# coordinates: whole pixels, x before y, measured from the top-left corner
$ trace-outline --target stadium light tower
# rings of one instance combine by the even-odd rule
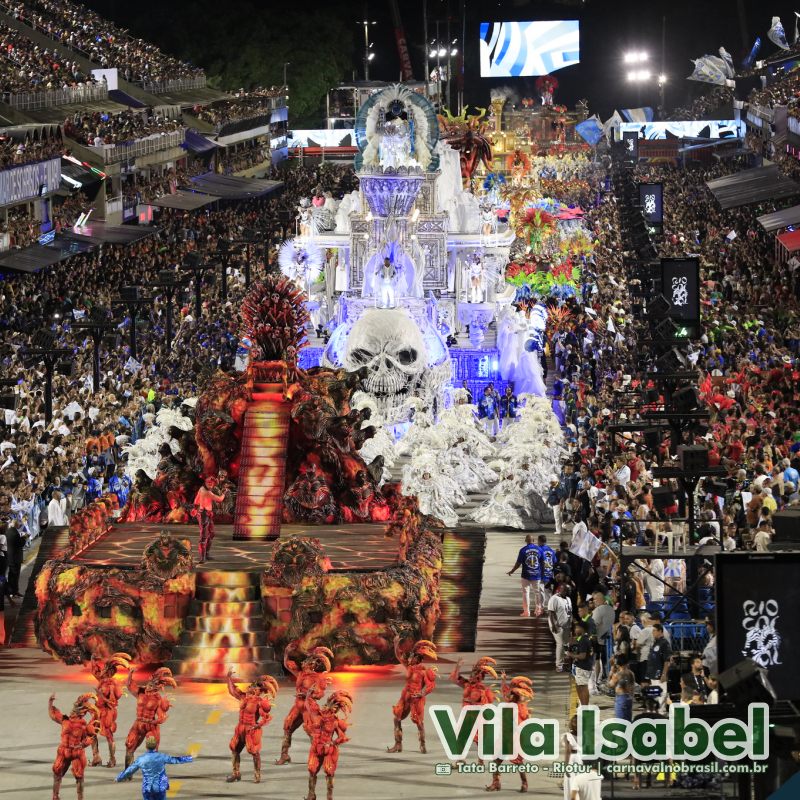
[[[649,55],[646,51],[628,51],[623,56],[623,60],[625,64],[640,64],[648,61]]]
[[[364,55],[364,72],[365,80],[369,80],[369,62],[373,59],[375,54],[371,50],[372,45],[369,40],[370,36],[369,35],[370,26],[376,25],[377,21],[367,19],[365,13],[365,18],[359,22],[364,28],[364,42],[365,46]]]

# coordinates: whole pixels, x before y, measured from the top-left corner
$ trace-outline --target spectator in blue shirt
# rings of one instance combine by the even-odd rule
[[[800,481],[800,472],[792,466],[790,460],[787,458],[782,460],[782,466],[784,467],[783,478],[784,483],[788,483],[791,482],[796,487]]]
[[[530,617],[530,593],[533,588],[536,617],[542,613],[541,600],[539,586],[542,577],[540,559],[540,551],[538,546],[533,543],[533,536],[529,534],[525,538],[526,545],[520,549],[515,564],[507,574],[511,575],[521,566],[521,578],[523,609],[520,616]]]

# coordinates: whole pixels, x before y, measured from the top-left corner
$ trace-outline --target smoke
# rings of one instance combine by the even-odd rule
[[[519,100],[519,95],[514,89],[509,86],[501,86],[490,90],[490,98],[492,101],[500,99],[508,101],[513,105],[517,104]]]

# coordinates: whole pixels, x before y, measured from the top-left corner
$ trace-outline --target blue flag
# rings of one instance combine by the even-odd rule
[[[604,130],[602,125],[597,116],[597,114],[584,121],[577,124],[575,128],[576,132],[582,138],[591,146],[597,145],[604,135]]]

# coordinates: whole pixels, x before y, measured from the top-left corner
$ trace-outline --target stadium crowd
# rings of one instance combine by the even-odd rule
[[[167,55],[156,46],[143,40],[132,37],[129,33],[85,6],[74,3],[50,0],[30,0],[24,3],[10,3],[9,14],[35,29],[40,30],[66,48],[82,53],[93,62],[104,68],[117,68],[124,79],[130,82],[155,81],[185,77],[203,76],[203,70]]]
[[[181,120],[167,117],[150,109],[133,110],[129,109],[118,113],[97,112],[78,112],[66,118],[63,125],[64,135],[81,143],[93,146],[120,144],[159,134],[164,134],[184,129]]]
[[[0,471],[0,517],[10,519],[27,541],[38,534],[56,490],[62,494],[66,516],[111,486],[123,492],[130,488],[128,479],[121,476],[122,446],[144,435],[161,403],[195,395],[217,367],[232,369],[239,346],[239,306],[244,290],[243,270],[233,262],[227,303],[221,303],[216,288],[204,287],[201,319],[195,318],[192,286],[188,285],[174,308],[175,330],[172,349],[165,349],[165,298],[156,291],[138,332],[138,359],[132,359],[127,336],[130,319],[117,317],[122,345],[101,347],[102,387],[99,395],[91,392],[91,343],[84,333],[72,329],[72,322],[93,313],[107,313],[124,284],[153,285],[160,270],[179,268],[188,252],[197,251],[212,257],[219,239],[241,240],[249,228],[267,240],[296,209],[299,199],[317,186],[340,194],[354,185],[353,170],[328,166],[318,170],[298,168],[285,175],[271,172],[270,177],[284,180],[285,188],[279,199],[253,200],[212,211],[188,212],[164,210],[157,222],[158,233],[130,246],[107,245],[95,253],[75,256],[37,275],[19,275],[3,283],[0,293],[0,354],[4,376],[18,380],[16,410],[6,412]],[[45,424],[42,366],[24,366],[23,356],[35,333],[44,329],[53,334],[55,344],[74,351],[71,375],[54,375],[54,412],[51,424]],[[251,251],[251,273],[254,279],[274,260],[274,253],[255,246]],[[14,594],[14,581],[9,581],[7,593]],[[166,180],[182,180],[185,176],[175,175]]]
[[[15,136],[0,132],[0,170],[61,156],[65,149],[60,135],[55,134],[51,135],[42,134],[36,137],[27,136],[21,139]]]
[[[272,87],[268,89],[257,88],[250,92],[241,91],[232,99],[219,101],[208,105],[195,105],[192,109],[192,114],[198,118],[215,126],[217,130],[230,123],[271,113],[274,98],[281,96],[286,91],[280,87]]]
[[[5,24],[0,24],[0,88],[4,94],[8,94],[74,87],[85,84],[96,84],[97,80],[93,76],[83,73],[78,63],[62,56],[54,49],[43,48],[15,29]]]

